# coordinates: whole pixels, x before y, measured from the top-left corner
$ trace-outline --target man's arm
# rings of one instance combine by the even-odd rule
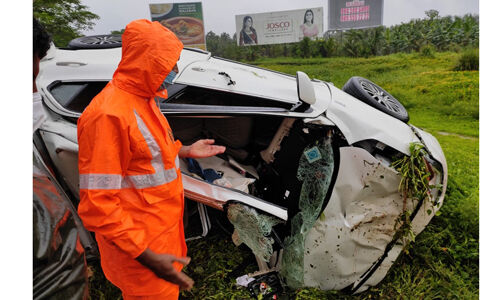
[[[224,152],[226,148],[223,146],[213,145],[215,141],[212,139],[202,139],[204,140],[199,140],[193,144],[189,146],[182,146],[179,151],[178,155],[182,158],[201,158],[210,157]]]
[[[148,248],[139,255],[136,259],[140,263],[154,272],[158,277],[175,284],[179,285],[181,289],[191,289],[194,283],[194,281],[182,272],[177,271],[172,263],[177,262],[185,266],[190,262],[190,257],[177,257],[172,255],[156,253]],[[205,140],[200,140],[189,146],[182,146],[179,151],[178,155],[182,158],[186,157],[195,158],[201,158],[213,156],[224,152],[226,147],[214,145],[214,139],[203,139]]]
[[[190,257],[177,257],[172,255],[156,253],[148,248],[140,255],[135,259],[143,265],[148,268],[155,273],[158,277],[163,279],[169,282],[179,285],[181,290],[189,290],[193,287],[194,281],[184,273],[177,271],[174,267],[173,263],[176,262],[180,263],[185,266],[190,262]]]

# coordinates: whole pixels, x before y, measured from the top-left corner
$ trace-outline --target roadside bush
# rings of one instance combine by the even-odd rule
[[[460,56],[454,68],[455,71],[468,71],[479,70],[479,50],[477,49],[468,49],[463,52]]]
[[[436,52],[435,48],[431,43],[420,48],[420,54],[422,57],[433,58],[435,57],[435,52]]]
[[[456,43],[453,42],[451,43],[447,46],[447,50],[452,52],[459,53],[463,50],[463,47]]]
[[[253,62],[261,57],[258,46],[243,46],[241,52],[243,55],[243,57],[245,60]]]
[[[338,50],[339,46],[340,47],[339,43],[333,38],[331,37],[326,39],[317,41],[318,45],[318,51],[322,58],[323,57],[331,57],[337,54]]]
[[[312,45],[313,47],[313,42],[310,38],[306,37],[299,42],[297,49],[296,47],[296,55],[301,57],[304,58],[308,58],[312,56],[313,52]]]

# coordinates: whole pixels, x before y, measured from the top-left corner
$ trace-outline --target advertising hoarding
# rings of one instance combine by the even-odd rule
[[[190,3],[166,3],[150,4],[151,21],[158,21],[163,25],[173,31],[186,47],[194,47],[206,50],[205,36],[203,19],[202,4],[201,2],[194,2]]]
[[[237,43],[241,46],[272,44],[300,42],[305,36],[314,39],[322,37],[323,33],[323,7],[318,8],[311,8],[296,10],[274,12],[253,14],[237,15],[236,20]]]
[[[329,0],[329,12],[328,21],[329,19],[328,29],[332,30],[349,29],[374,27],[382,25],[384,0]]]

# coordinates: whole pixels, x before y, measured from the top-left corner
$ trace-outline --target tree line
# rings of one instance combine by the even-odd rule
[[[237,35],[230,36],[227,32],[218,35],[210,31],[206,36],[207,49],[213,55],[235,60],[242,60],[253,61],[259,58],[270,57],[332,57],[339,56],[362,57],[391,54],[401,52],[459,51],[465,48],[479,48],[479,15],[451,16],[441,17],[436,10],[426,11],[426,19],[414,19],[408,22],[388,27],[381,26],[372,28],[333,32],[320,39],[314,40],[306,38],[297,43],[247,46],[241,47],[237,45]]]
[[[92,29],[95,24],[95,20],[99,20],[99,16],[89,11],[87,6],[81,4],[81,0],[33,0],[33,17],[39,20],[40,22],[51,36],[55,45],[59,47],[66,47],[69,41],[82,35],[82,31],[88,30]]]
[[[227,33],[218,35],[211,31],[206,34],[206,42],[207,48],[213,55],[235,60],[253,61],[259,58],[272,57],[331,57],[340,56],[363,57],[392,54],[392,53],[417,51],[427,53],[435,51],[458,51],[464,48],[479,48],[479,15],[451,16],[441,17],[437,10],[428,10],[424,19],[415,19],[405,23],[388,27],[381,26],[374,28],[332,32],[317,40],[306,38],[297,43],[247,46],[238,46],[236,33],[232,36]],[[82,35],[82,31],[92,29],[99,16],[89,11],[87,6],[81,4],[81,0],[33,0],[33,14],[46,28],[51,35],[56,46],[61,47],[66,47],[69,41]],[[122,34],[124,29],[111,31],[112,34]]]

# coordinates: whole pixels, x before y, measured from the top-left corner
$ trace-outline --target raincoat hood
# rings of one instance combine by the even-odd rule
[[[183,47],[182,42],[177,38],[175,34],[158,22],[152,22],[145,19],[133,21],[127,25],[122,36],[122,57],[117,69],[113,76],[113,83],[120,88],[132,94],[139,96],[148,98],[153,97],[163,81],[174,67],[178,60]]]

